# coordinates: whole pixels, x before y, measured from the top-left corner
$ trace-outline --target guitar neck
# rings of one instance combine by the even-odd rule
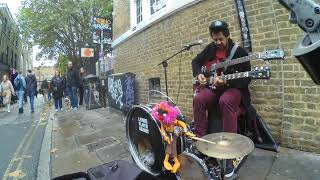
[[[250,71],[245,71],[247,72],[241,72],[232,74],[222,75],[221,78],[223,80],[232,80],[237,79],[246,78],[250,77]]]
[[[247,71],[245,72],[241,72],[232,74],[222,75],[219,77],[223,80],[231,80],[244,78],[251,77],[250,74],[251,71]],[[211,84],[213,80],[213,76],[212,76],[208,78],[206,78],[208,83]],[[199,81],[194,77],[193,77],[192,81],[192,85],[193,83],[194,85],[198,83]]]
[[[238,58],[223,62],[219,63],[218,63],[214,66],[212,66],[211,71],[214,71],[220,68],[225,68],[229,66],[242,63],[247,62],[254,59],[258,58],[261,55],[257,54],[252,54],[250,55]]]

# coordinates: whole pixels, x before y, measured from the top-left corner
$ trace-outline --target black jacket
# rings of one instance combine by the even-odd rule
[[[217,46],[213,43],[208,44],[205,49],[193,59],[192,64],[193,75],[196,76],[201,73],[201,68],[206,60],[212,61],[216,58],[215,57]],[[238,64],[231,66],[229,66],[225,71],[224,69],[224,74],[230,74],[238,72],[249,71],[251,70],[251,66],[249,61],[244,63]],[[233,80],[229,80],[228,83],[230,87],[242,89],[247,89],[250,82],[250,78],[245,78],[243,79]],[[242,47],[238,47],[232,59],[235,59],[241,57],[248,56],[248,54]],[[233,41],[229,38],[229,47],[227,53],[227,57],[230,55],[232,48],[234,45]]]
[[[192,64],[193,75],[196,76],[201,73],[201,66],[202,68],[204,62],[207,60],[211,61],[215,59],[216,51],[217,47],[214,43],[210,43],[210,44],[206,46],[206,48],[193,59]],[[249,107],[250,103],[250,94],[248,86],[250,82],[250,78],[242,78],[244,79],[230,80],[226,83],[228,83],[230,88],[237,88],[241,90],[242,98],[242,103],[246,106],[244,107]],[[227,67],[223,72],[225,73],[223,74],[231,74],[237,72],[249,71],[251,70],[251,66],[249,61],[247,62]],[[236,51],[234,55],[231,59],[235,59],[240,57],[247,56],[248,54],[243,48],[239,46]],[[235,45],[231,39],[229,39],[229,46],[227,52],[227,57],[229,56],[234,45]]]
[[[37,80],[35,75],[33,74],[28,74],[25,79],[26,83],[26,91],[27,95],[31,95],[31,93],[36,93],[37,91]]]
[[[63,77],[58,77],[56,76],[52,78],[51,82],[51,86],[53,97],[54,99],[58,99],[63,97],[64,87],[65,89],[64,84],[65,84],[64,79]]]
[[[262,136],[263,142],[256,143],[256,145],[262,147],[266,149],[277,151],[278,150],[278,146],[272,136],[269,130],[265,124],[262,119],[257,113],[251,102],[250,94],[248,85],[249,85],[251,81],[250,78],[243,78],[245,79],[240,79],[229,81],[227,82],[231,88],[236,88],[240,89],[242,96],[241,104],[245,108],[246,112],[246,117],[245,117],[248,130],[252,132],[256,138]],[[196,76],[201,73],[201,68],[203,64],[206,60],[214,60],[216,52],[217,47],[214,43],[210,43],[206,48],[193,59],[192,64],[193,75]],[[236,72],[251,71],[251,66],[249,61],[244,63],[238,64],[228,67],[224,70],[224,74],[231,74]],[[242,47],[238,47],[232,59],[234,59],[245,56],[248,56],[248,54]],[[230,38],[229,41],[229,47],[227,53],[227,58],[231,52],[232,48],[234,44]]]
[[[203,64],[206,60],[212,61],[215,57],[217,47],[214,43],[210,43],[210,44],[206,46],[206,48],[193,59],[192,64],[193,75],[196,76],[201,73],[201,68]],[[250,94],[248,86],[251,82],[250,78],[242,78],[244,79],[230,80],[228,82],[229,86],[227,87],[233,88],[237,88],[241,90],[242,98],[242,103],[245,107],[249,107],[250,105]],[[251,69],[250,61],[247,62],[227,67],[224,71],[224,74],[231,74],[236,72],[250,71]],[[232,59],[238,58],[240,57],[247,56],[248,54],[243,48],[239,46],[236,51]],[[235,45],[231,39],[229,39],[229,46],[227,52],[227,58],[230,54],[233,46]]]
[[[66,82],[66,86],[69,87],[79,87],[80,83],[80,78],[79,71],[73,68],[72,69],[68,69]]]

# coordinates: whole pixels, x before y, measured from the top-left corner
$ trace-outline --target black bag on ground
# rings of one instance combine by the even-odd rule
[[[117,160],[102,165],[91,168],[88,170],[88,174],[91,180],[156,180],[157,178],[143,171],[137,166],[133,165],[130,163],[126,161],[122,160]]]
[[[81,172],[70,174],[65,175],[54,178],[53,180],[159,180],[159,179],[146,172],[141,170],[138,166],[133,165],[130,163],[126,161],[122,160],[116,160],[111,162],[88,169],[87,173]]]
[[[53,178],[53,180],[90,180],[89,175],[84,172],[76,172],[78,173],[68,174],[61,176]]]

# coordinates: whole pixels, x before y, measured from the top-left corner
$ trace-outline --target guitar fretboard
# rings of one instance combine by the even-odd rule
[[[250,77],[250,71],[246,71],[248,72],[242,72],[225,75],[222,75],[221,78],[223,80],[230,80],[243,78]]]
[[[238,58],[223,62],[215,64],[214,63],[211,67],[211,72],[216,70],[220,68],[225,68],[229,66],[242,63],[247,62],[249,61],[260,57],[260,54],[252,54],[250,55]]]

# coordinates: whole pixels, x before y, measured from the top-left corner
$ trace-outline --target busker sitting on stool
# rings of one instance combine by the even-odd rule
[[[213,85],[216,88],[211,88],[207,85],[203,88],[197,88],[193,101],[193,113],[194,117],[195,133],[198,137],[202,137],[208,133],[208,120],[207,113],[210,108],[216,108],[220,111],[224,132],[237,133],[237,122],[240,103],[245,107],[250,107],[250,95],[248,87],[250,80],[249,78],[240,79],[236,80],[224,81],[219,78],[219,75],[224,74],[230,74],[238,72],[250,71],[251,67],[250,62],[242,63],[227,67],[224,71],[220,69],[217,70],[217,77],[214,78]],[[209,26],[209,31],[213,42],[206,46],[204,50],[193,59],[192,66],[193,74],[201,84],[207,84],[206,76],[201,71],[202,66],[206,66],[210,71],[210,66],[211,64],[223,62],[230,54],[235,45],[230,36],[229,28],[227,23],[223,21],[218,20],[212,22]],[[249,55],[242,47],[236,46],[237,48],[232,58],[233,59]],[[227,160],[226,177],[231,177],[233,174],[233,165],[232,160]]]

